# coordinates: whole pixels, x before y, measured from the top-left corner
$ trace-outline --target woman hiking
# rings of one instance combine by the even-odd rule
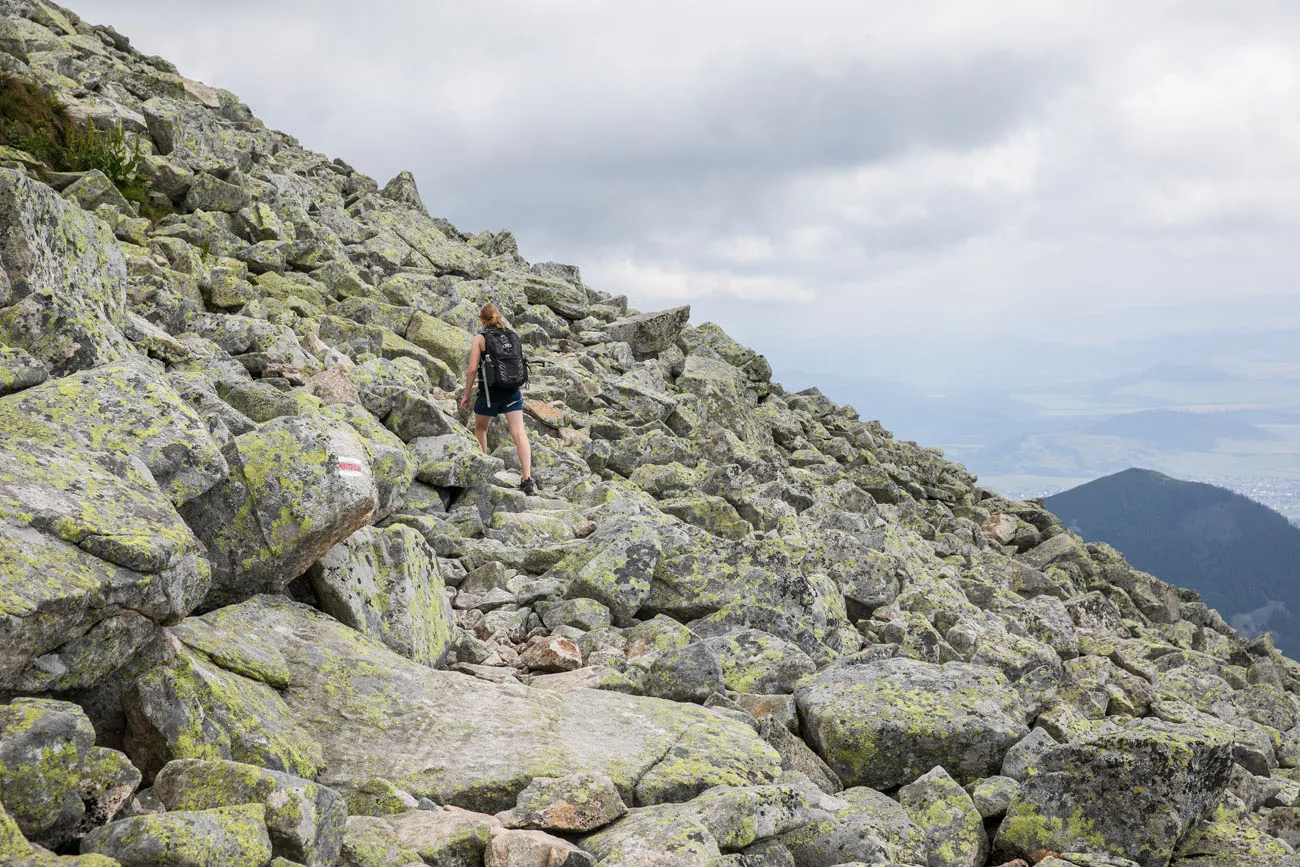
[[[523,359],[521,342],[517,334],[507,328],[496,304],[488,303],[481,309],[479,317],[483,330],[473,338],[464,392],[460,402],[461,411],[469,410],[471,391],[479,378],[477,396],[474,403],[475,435],[484,453],[488,453],[487,434],[492,418],[502,415],[506,417],[509,433],[515,444],[521,469],[522,481],[520,488],[526,495],[533,495],[538,488],[531,474],[531,450],[523,419],[523,398],[520,388],[527,379],[527,366]]]

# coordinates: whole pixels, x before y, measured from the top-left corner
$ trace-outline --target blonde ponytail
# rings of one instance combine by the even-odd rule
[[[494,303],[487,303],[480,311],[479,317],[485,328],[492,329],[505,329],[506,326],[499,309]]]

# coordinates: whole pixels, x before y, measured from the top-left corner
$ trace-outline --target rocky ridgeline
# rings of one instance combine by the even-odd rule
[[[1291,864],[1300,834],[1300,668],[1263,640],[1243,641],[1194,595],[1134,570],[1106,546],[1085,545],[1039,504],[1001,499],[936,451],[905,443],[813,390],[792,395],[771,381],[767,362],[711,325],[690,326],[686,308],[643,314],[582,282],[577,267],[523,261],[509,232],[469,234],[427,214],[409,174],[378,184],[265,128],[235,96],[186,79],[118,34],[36,0],[0,0],[0,70],[45,86],[80,124],[119,125],[144,147],[154,223],[99,173],[53,174],[23,152],[0,150],[0,811],[0,861],[6,864],[537,867],[601,865],[815,867],[857,863],[918,867]],[[534,373],[527,409],[541,494],[521,494],[511,447],[481,456],[454,404],[479,305],[496,299],[528,345]]]

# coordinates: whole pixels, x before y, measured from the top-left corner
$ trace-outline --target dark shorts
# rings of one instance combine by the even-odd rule
[[[474,406],[474,413],[481,416],[494,417],[511,411],[523,411],[523,399],[521,390],[517,388],[513,389],[490,389],[490,406],[484,395],[483,388],[479,388]]]

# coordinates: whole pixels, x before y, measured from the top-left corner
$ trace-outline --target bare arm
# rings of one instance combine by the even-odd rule
[[[468,406],[481,359],[485,346],[484,338],[480,335],[476,335],[473,339],[467,373],[465,386],[461,402],[462,406]]]

